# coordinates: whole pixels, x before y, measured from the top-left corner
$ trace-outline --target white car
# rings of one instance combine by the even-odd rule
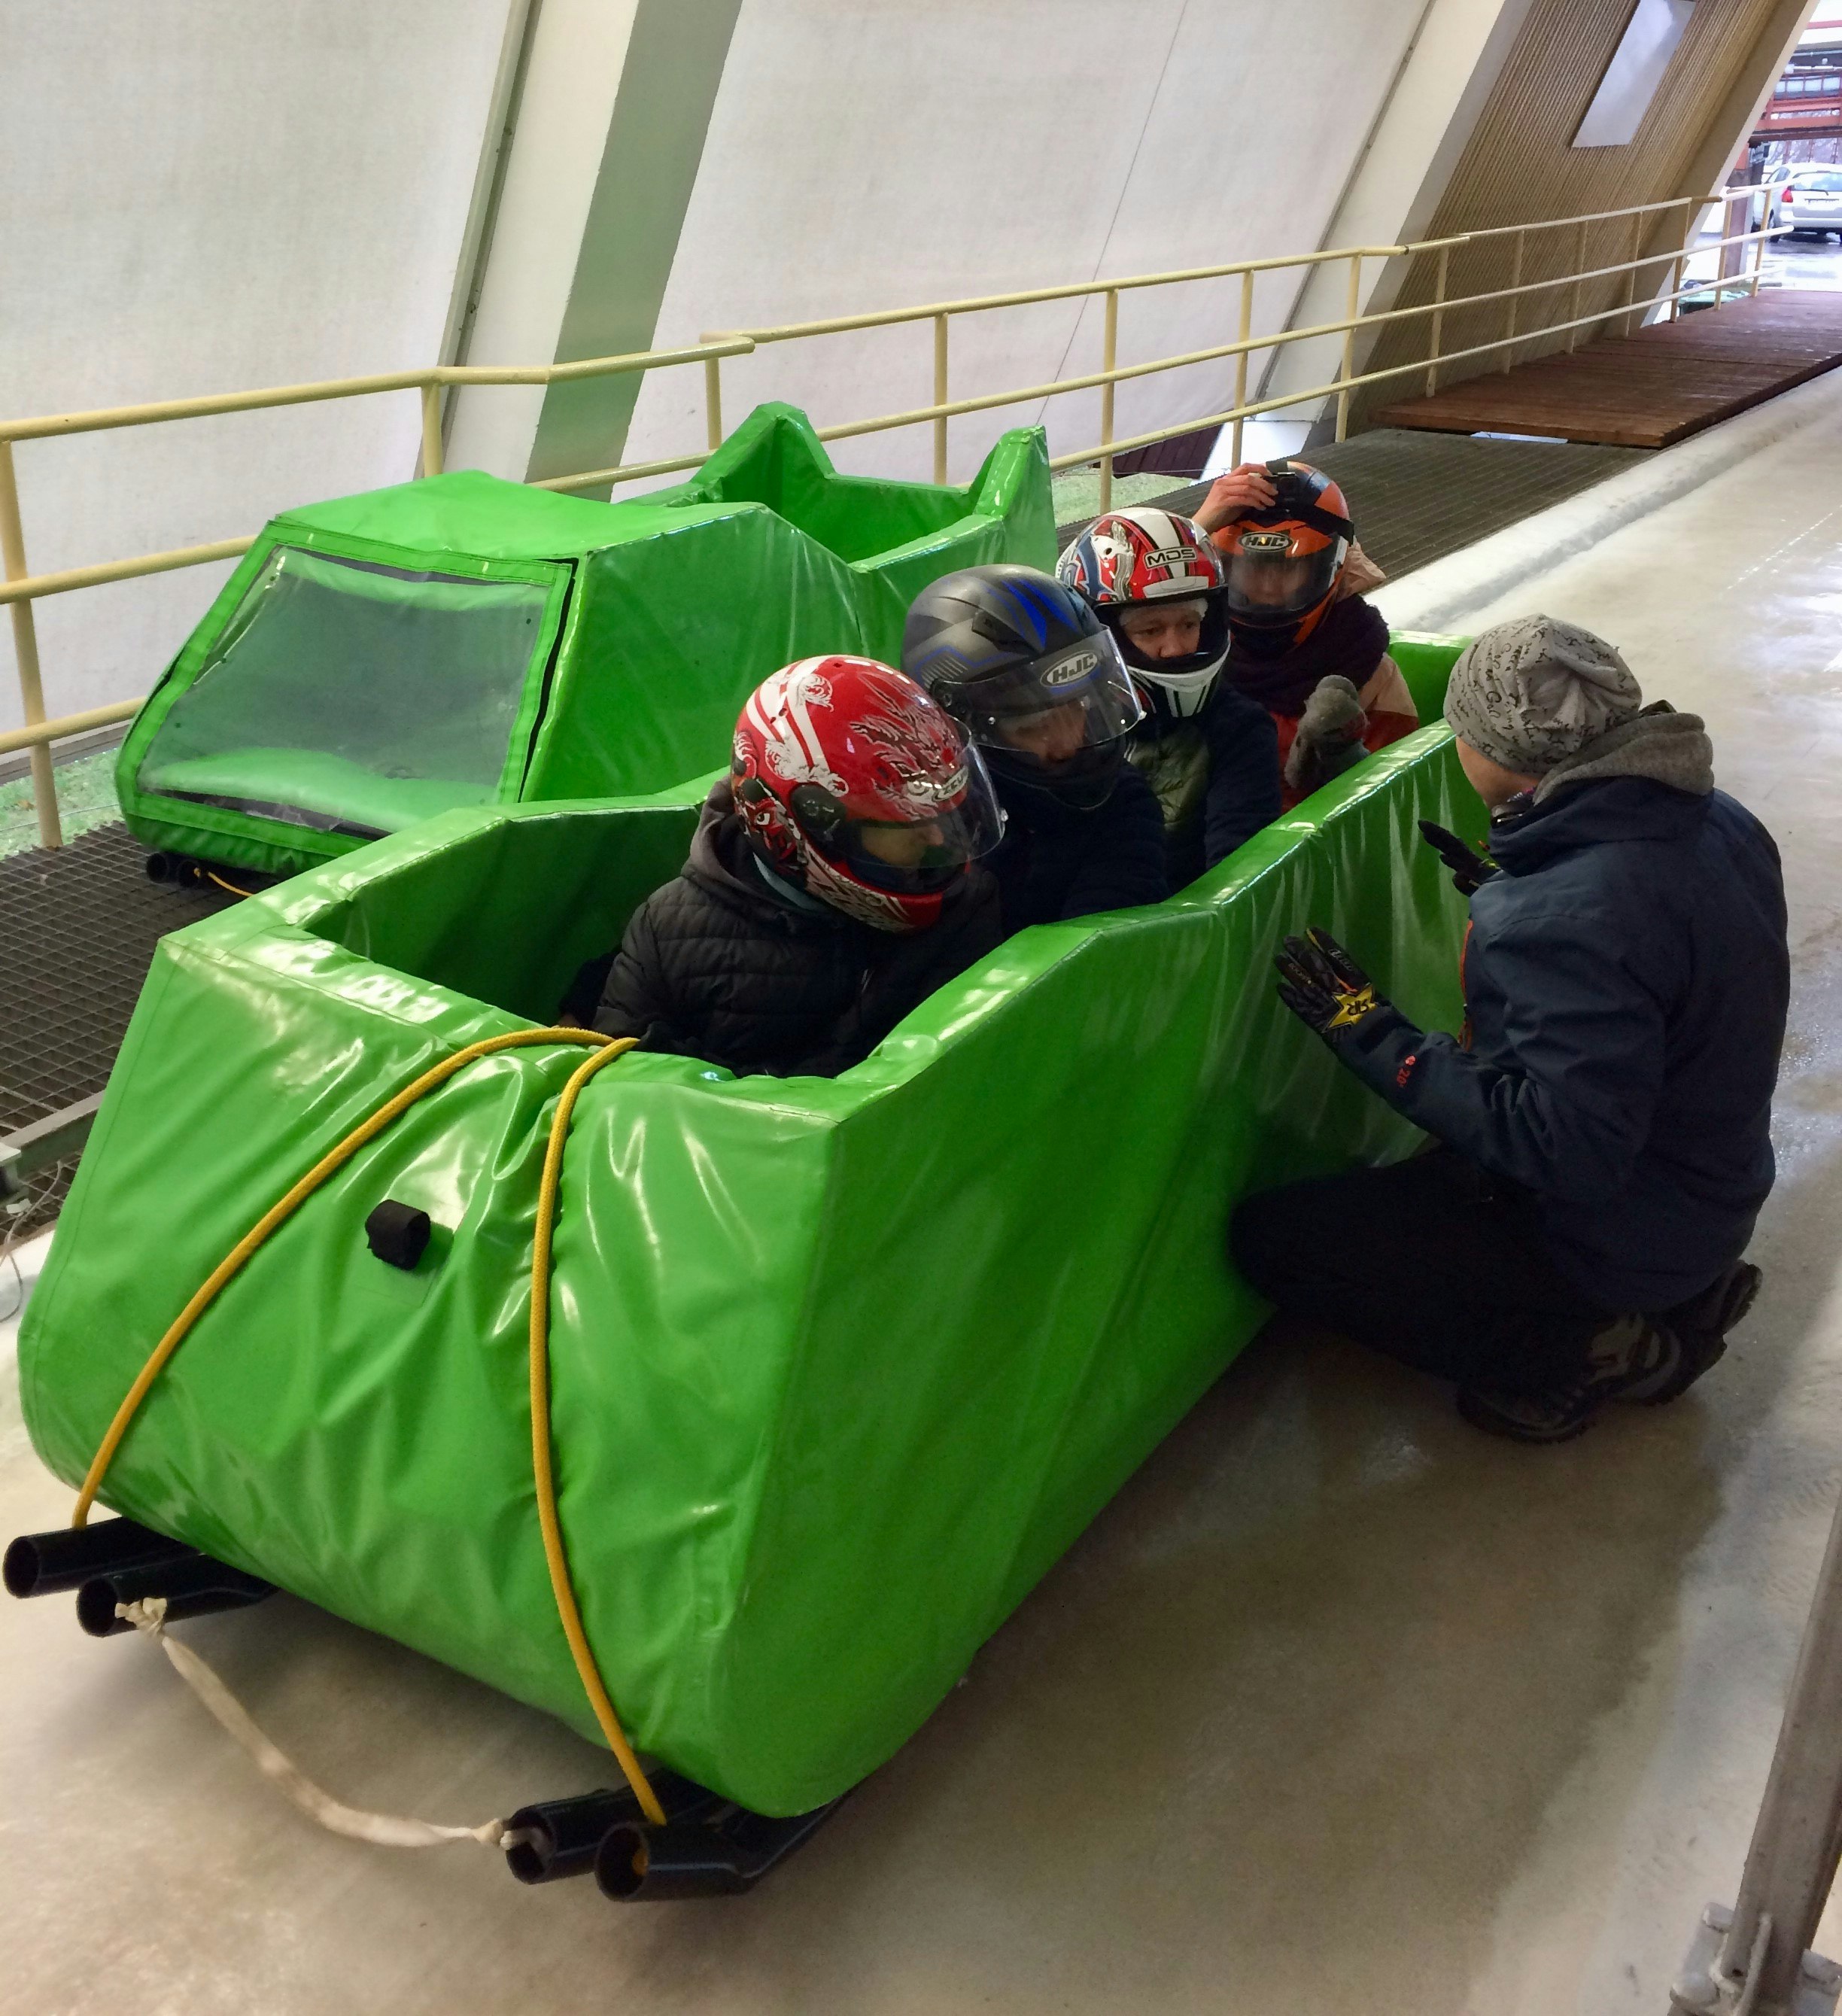
[[[1842,232],[1842,172],[1833,171],[1796,178],[1774,193],[1772,220],[1774,225],[1793,227],[1790,236],[1822,238],[1831,230]]]
[[[1791,236],[1820,237],[1830,230],[1842,232],[1842,171],[1821,164],[1793,168],[1781,182],[1754,196],[1754,228],[1765,222],[1774,229],[1788,227]]]

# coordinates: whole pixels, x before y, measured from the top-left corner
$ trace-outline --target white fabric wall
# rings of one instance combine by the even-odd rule
[[[655,340],[660,346],[693,341],[706,329],[784,322],[947,298],[1316,248],[1423,13],[1423,0],[1324,0],[1284,8],[1258,0],[747,0],[738,24]],[[930,326],[775,345],[723,367],[726,423],[771,396],[802,404],[821,425],[927,404],[933,384]],[[1099,368],[1103,311],[1097,300],[994,311],[953,322],[952,391],[961,397]],[[1118,345],[1122,363],[1233,339],[1239,282],[1229,279],[1123,297]],[[703,439],[700,373],[660,373],[643,391],[625,451],[629,461],[694,451]],[[1230,360],[1120,387],[1116,434],[1181,421],[1230,402]],[[926,426],[837,444],[843,467],[925,477],[932,466]],[[952,472],[967,474],[1002,427],[1044,417],[1039,401],[952,422]],[[1082,448],[1098,437],[1097,393],[1050,401],[1052,453]],[[1295,272],[1260,283],[1255,328],[1282,327],[1300,282]]]
[[[0,403],[22,416],[404,368],[434,359],[441,343],[506,19],[505,0],[0,0],[0,187],[5,189],[5,311],[0,314]],[[405,478],[414,472],[420,419],[413,391],[344,405],[219,417],[21,445],[16,449],[28,563],[38,572],[253,532],[276,509]],[[228,571],[215,566],[57,597],[38,605],[48,711],[59,715],[146,691]],[[0,725],[20,719],[9,650],[0,650]]]

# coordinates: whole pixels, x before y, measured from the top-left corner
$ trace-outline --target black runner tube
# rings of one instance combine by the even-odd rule
[[[69,1527],[14,1538],[5,1550],[3,1570],[4,1587],[13,1595],[21,1598],[67,1592],[97,1576],[182,1557],[196,1550],[126,1518],[114,1518],[77,1528]]]
[[[193,1553],[185,1557],[153,1562],[87,1579],[77,1590],[77,1610],[79,1625],[88,1635],[99,1638],[132,1632],[133,1622],[117,1615],[117,1607],[156,1597],[166,1599],[165,1621],[170,1622],[251,1605],[274,1594],[274,1585],[200,1553]]]

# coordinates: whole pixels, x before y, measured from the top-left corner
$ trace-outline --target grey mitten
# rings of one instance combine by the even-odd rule
[[[1285,782],[1293,790],[1302,794],[1314,790],[1347,770],[1366,753],[1362,739],[1367,720],[1355,685],[1346,678],[1332,674],[1322,679],[1313,690],[1303,711],[1285,767]]]

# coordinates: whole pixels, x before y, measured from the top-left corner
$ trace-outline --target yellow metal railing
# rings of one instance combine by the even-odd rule
[[[1572,349],[1581,329],[1663,308],[1676,315],[1697,221],[1711,203],[1757,193],[1750,188],[1493,229],[1406,245],[1364,246],[978,297],[799,323],[711,333],[697,346],[533,367],[453,365],[0,422],[0,602],[9,605],[24,726],[0,733],[0,754],[30,751],[34,800],[42,845],[62,842],[49,745],[131,718],[139,699],[48,719],[32,607],[46,596],[236,556],[254,542],[243,537],[32,575],[27,563],[12,444],[159,423],[414,390],[421,401],[421,473],[441,473],[442,390],[466,385],[543,385],[702,363],[707,447],[693,454],[545,479],[537,486],[563,491],[623,483],[694,468],[722,438],[721,361],[782,343],[926,322],[932,326],[933,399],[927,405],[818,428],[827,441],[919,425],[932,427],[934,480],[946,481],[949,421],[959,416],[1086,390],[1100,391],[1100,440],[1051,459],[1052,470],[1098,463],[1101,507],[1110,502],[1115,455],[1207,427],[1232,425],[1233,459],[1239,461],[1245,420],[1287,408],[1335,399],[1337,439],[1346,435],[1353,391],[1418,372],[1434,393],[1442,366],[1500,351],[1507,370],[1519,346],[1564,333]],[[949,397],[950,326],[954,317],[1099,295],[1104,303],[1099,370],[957,399]],[[1117,358],[1119,298],[1131,291],[1239,276],[1237,334],[1229,343],[1121,365]],[[1233,358],[1234,402],[1225,410],[1121,438],[1113,430],[1115,387],[1123,381]],[[1258,275],[1347,263],[1345,313],[1336,320],[1257,335],[1253,331],[1254,292]],[[1247,398],[1248,358],[1254,352],[1340,337],[1342,350],[1335,376],[1325,383],[1261,399]],[[1437,254],[1430,300],[1363,315],[1359,309],[1366,261]],[[1448,291],[1452,251],[1506,236],[1514,238],[1511,285],[1454,297]],[[1426,351],[1412,362],[1358,373],[1356,333],[1425,318],[1429,328]],[[1524,250],[1531,235],[1570,230],[1578,234],[1570,263],[1561,274],[1524,281]],[[1505,304],[1502,335],[1451,351],[1443,347],[1448,315],[1499,301]],[[1713,282],[1717,306],[1728,291],[1756,294],[1765,228],[1725,236],[1703,250],[1753,245],[1752,270]],[[1587,265],[1589,228],[1630,219],[1630,256],[1610,265]],[[1567,290],[1569,317],[1519,326],[1526,300]],[[1582,311],[1583,286],[1624,274],[1623,300],[1606,308]],[[1645,226],[1680,210],[1683,225],[1660,252],[1642,252]],[[1638,273],[1668,265],[1668,287],[1639,306]]]

